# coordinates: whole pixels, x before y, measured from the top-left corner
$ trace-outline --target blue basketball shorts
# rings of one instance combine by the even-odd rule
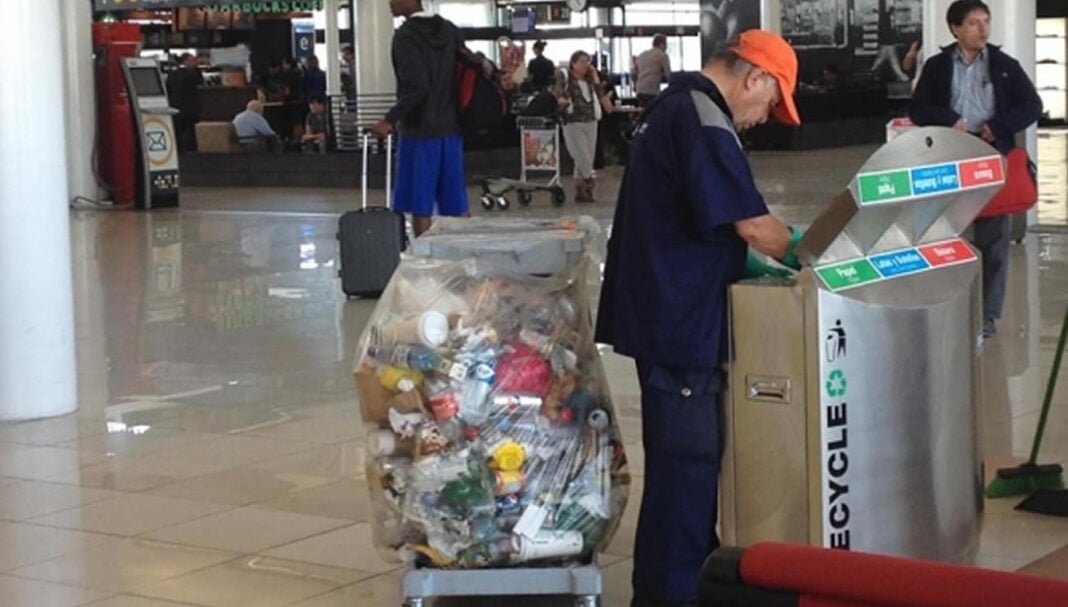
[[[464,175],[463,142],[460,136],[454,135],[438,138],[414,138],[401,135],[398,141],[397,176],[394,194],[394,210],[400,213],[409,213],[416,216],[432,217],[436,214],[444,216],[462,216],[468,214],[469,206]]]

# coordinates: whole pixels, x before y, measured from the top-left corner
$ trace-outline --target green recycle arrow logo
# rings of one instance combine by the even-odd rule
[[[833,398],[838,398],[845,395],[848,383],[843,372],[839,369],[835,369],[830,373],[826,382],[826,390],[828,395]]]

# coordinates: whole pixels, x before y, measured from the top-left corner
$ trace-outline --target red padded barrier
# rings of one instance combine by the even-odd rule
[[[850,601],[846,601],[838,599],[831,599],[824,597],[808,596],[801,596],[797,607],[882,607],[869,603],[861,603]]]
[[[761,543],[747,549],[742,557],[741,574],[744,583],[770,589],[800,593],[802,607],[1009,607],[1013,606],[1042,607],[1068,607],[1068,583],[1029,575],[987,570],[973,567],[806,546],[771,543]]]

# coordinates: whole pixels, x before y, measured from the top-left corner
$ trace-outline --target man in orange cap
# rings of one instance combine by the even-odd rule
[[[800,124],[793,98],[797,74],[796,53],[779,35],[750,29],[723,53],[713,58],[699,73],[673,73],[668,88],[652,101],[636,131],[628,166],[621,185],[608,252],[597,329],[597,341],[614,345],[616,352],[635,358],[641,391],[645,484],[634,549],[633,607],[695,605],[700,567],[716,546],[717,488],[720,467],[723,371],[727,353],[727,298],[729,285],[743,278],[749,247],[796,267],[795,247],[800,235],[770,215],[754,181],[737,133],[774,117],[791,125]]]

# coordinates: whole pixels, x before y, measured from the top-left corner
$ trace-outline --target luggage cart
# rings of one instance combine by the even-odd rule
[[[521,168],[521,179],[501,178],[490,178],[483,181],[481,203],[486,210],[491,210],[496,207],[506,211],[511,205],[505,194],[515,191],[520,205],[526,207],[532,202],[534,192],[543,191],[549,193],[554,206],[562,206],[566,201],[566,194],[560,183],[560,135],[555,118],[539,117],[517,117],[517,124],[520,136]],[[547,182],[528,180],[532,173],[550,176]]]

